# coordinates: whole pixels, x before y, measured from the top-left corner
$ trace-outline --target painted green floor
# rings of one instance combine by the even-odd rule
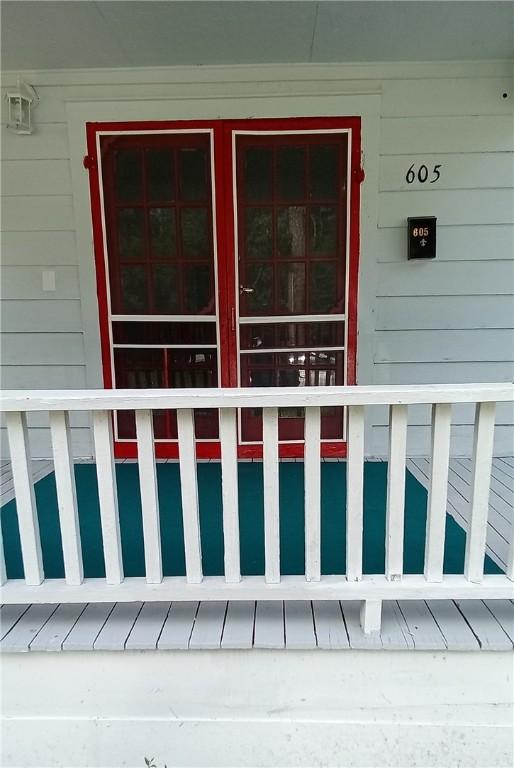
[[[262,574],[264,570],[264,543],[262,463],[240,463],[239,468],[241,568],[244,575]],[[303,463],[280,463],[281,571],[285,574],[304,574]],[[322,463],[322,572],[326,574],[345,573],[345,463]],[[207,576],[223,574],[223,553],[220,466],[218,462],[198,464],[201,534],[204,572]],[[385,518],[387,463],[366,462],[364,479],[364,573],[384,573]],[[164,574],[169,575],[184,575],[185,568],[178,464],[158,464],[158,477]],[[137,465],[132,463],[116,464],[124,568],[127,576],[144,575],[142,526]],[[89,577],[104,577],[104,570],[95,465],[79,464],[75,469],[85,575]],[[45,573],[48,578],[63,577],[63,566],[54,474],[50,474],[35,485]],[[407,472],[406,491],[404,573],[422,573],[423,566],[427,493],[413,475]],[[21,578],[23,574],[15,501],[11,501],[1,511],[8,578]],[[447,516],[444,573],[463,573],[465,534],[453,519]],[[498,568],[487,556],[485,566],[487,573],[501,573]]]

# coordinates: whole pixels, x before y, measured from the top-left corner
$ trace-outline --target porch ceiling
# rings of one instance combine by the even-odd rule
[[[511,0],[478,2],[398,2],[394,0],[331,2],[234,1],[199,2],[111,1],[24,2],[8,0],[2,3],[2,69],[7,70],[30,70],[72,68],[111,68],[155,66],[330,62],[463,60],[470,59],[508,59],[514,56],[514,4]]]

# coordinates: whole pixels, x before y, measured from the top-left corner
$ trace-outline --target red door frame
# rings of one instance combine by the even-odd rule
[[[283,118],[232,120],[97,122],[86,123],[87,154],[83,162],[89,173],[89,180],[101,345],[102,365],[105,388],[113,388],[113,377],[111,365],[111,334],[109,326],[109,303],[104,244],[103,217],[98,157],[99,134],[106,132],[124,133],[205,129],[211,130],[213,135],[215,216],[218,259],[218,296],[220,359],[220,385],[227,387],[237,386],[237,351],[235,318],[236,294],[233,182],[233,169],[232,136],[234,131],[289,132],[351,130],[350,187],[350,228],[348,278],[348,293],[346,297],[346,310],[347,320],[346,380],[349,385],[356,384],[357,318],[358,279],[360,238],[360,187],[363,177],[360,165],[361,151],[361,117],[315,117],[310,118]],[[174,442],[155,442],[156,456],[160,458],[177,458],[179,445]],[[219,441],[197,443],[197,455],[204,458],[220,458]],[[346,442],[322,442],[322,456],[346,456]],[[133,441],[116,441],[116,457],[137,457],[137,443]],[[303,443],[288,443],[279,445],[279,456],[284,457],[303,457]],[[239,445],[238,452],[239,457],[262,458],[262,444]]]

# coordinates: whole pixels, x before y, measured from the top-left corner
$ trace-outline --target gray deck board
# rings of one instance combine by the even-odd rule
[[[479,641],[481,648],[493,651],[504,650],[511,650],[513,646],[513,642],[487,607],[482,601],[474,600],[455,601],[461,612]]]
[[[62,643],[62,649],[65,651],[86,651],[93,650],[94,643],[106,621],[108,617],[114,608],[115,604],[111,603],[98,603],[88,604],[86,608]]]
[[[31,643],[44,626],[50,617],[57,609],[58,605],[42,604],[34,604],[24,613],[9,632],[4,636],[0,642],[0,650],[3,652],[28,652]]]
[[[496,619],[510,639],[514,644],[514,604],[508,600],[484,600],[484,603]]]
[[[0,616],[5,636],[0,645],[2,652],[31,651],[62,651],[217,649],[281,649],[436,650],[463,651],[512,650],[514,643],[514,602],[509,600],[425,601],[383,601],[381,632],[365,636],[360,626],[360,603],[356,601],[289,601],[195,602],[103,603],[84,605],[75,604],[18,606],[2,606]]]
[[[428,602],[428,606],[445,640],[449,650],[470,650],[474,651],[479,650],[480,646],[477,639],[453,601],[449,600],[439,600]]]
[[[158,640],[157,647],[164,650],[188,649],[189,643],[196,616],[199,606],[199,602],[194,601],[172,603]]]
[[[295,600],[293,601],[285,601],[284,608],[285,644],[287,649],[307,649],[317,647],[311,601]]]
[[[349,641],[344,622],[340,604],[338,601],[313,601],[312,605],[315,623],[317,644],[320,649],[334,649],[349,648]]]
[[[214,601],[210,602],[202,602],[199,607],[189,642],[189,648],[194,649],[212,649],[220,647],[227,606],[226,601]]]
[[[228,603],[227,610],[221,643],[221,648],[232,649],[252,648],[253,644],[253,639],[255,615],[255,601],[233,601]]]
[[[95,650],[106,650],[111,651],[124,649],[126,641],[142,607],[143,603],[139,602],[132,603],[117,603],[101,629],[95,641],[93,646]]]
[[[258,648],[273,649],[279,649],[284,648],[285,644],[284,629],[284,607],[282,601],[258,601],[256,607],[254,637],[254,647]]]
[[[398,604],[408,627],[408,631],[411,635],[413,639],[415,647],[420,650],[443,650],[448,647],[440,629],[428,607],[425,601],[421,600],[401,600]]]
[[[14,604],[10,605],[3,605],[0,609],[0,640],[6,635],[19,620],[23,614],[27,611],[30,606],[26,604]]]
[[[408,626],[398,605],[395,601],[384,601],[382,608],[382,621],[380,635],[383,648],[392,650],[409,649],[413,649],[415,646],[413,638],[409,631]]]
[[[64,641],[86,607],[86,604],[61,604],[38,633],[30,644],[30,651],[60,651]]]
[[[158,601],[153,602],[144,603],[133,625],[125,644],[126,650],[144,650],[155,649],[165,621],[172,603]]]

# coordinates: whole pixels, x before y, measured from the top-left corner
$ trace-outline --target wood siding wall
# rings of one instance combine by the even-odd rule
[[[2,127],[2,387],[9,388],[87,387],[87,360],[74,217],[74,206],[66,102],[70,100],[141,100],[140,119],[145,119],[145,98],[170,99],[170,119],[180,119],[180,103],[199,103],[199,116],[222,117],[244,116],[248,99],[255,101],[254,115],[274,116],[268,105],[288,96],[298,101],[316,98],[320,115],[324,115],[324,96],[332,101],[339,94],[381,93],[379,157],[364,154],[365,169],[378,162],[378,220],[369,226],[377,227],[377,253],[367,255],[375,264],[374,307],[366,307],[375,320],[373,338],[363,339],[358,355],[369,355],[368,376],[358,378],[364,384],[512,381],[514,374],[514,184],[513,82],[510,63],[380,65],[186,68],[157,70],[26,73],[26,79],[37,88],[41,101],[34,113],[36,132],[30,136],[16,136]],[[406,217],[431,214],[438,217],[438,254],[435,262],[415,263],[406,260]],[[429,445],[428,412],[419,407],[410,413],[409,453],[426,455]],[[472,413],[464,407],[455,409],[452,452],[469,453]],[[498,407],[496,452],[512,451],[513,408]],[[405,174],[411,164],[442,165],[438,184],[406,183]],[[385,414],[377,408],[368,453],[386,453]],[[75,416],[74,450],[83,456],[91,452],[87,419]],[[34,455],[44,455],[48,442],[36,418],[32,429]],[[56,291],[43,291],[43,271],[55,272]],[[7,73],[4,84],[16,78]]]

